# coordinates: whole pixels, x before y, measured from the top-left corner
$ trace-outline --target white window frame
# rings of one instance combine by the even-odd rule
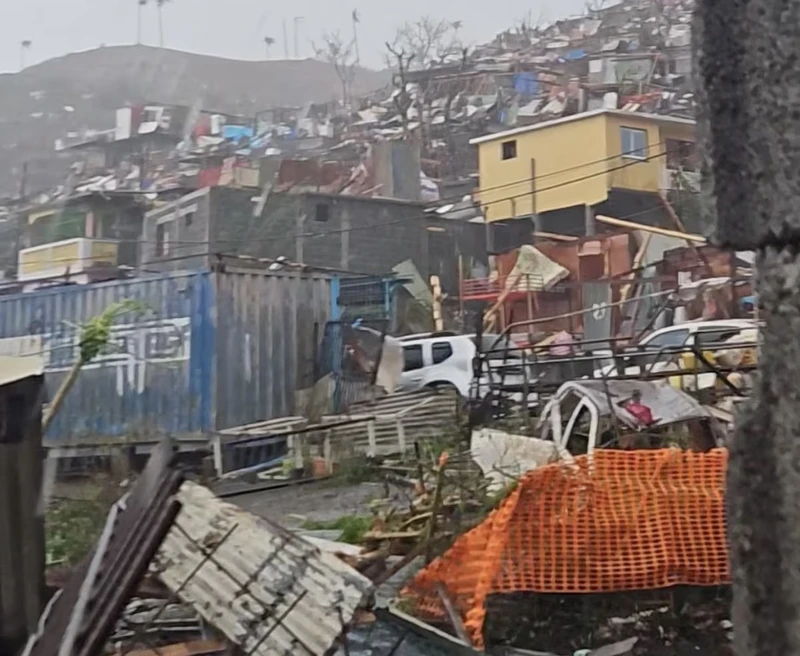
[[[621,157],[641,161],[647,160],[648,146],[647,130],[636,128],[621,126],[620,129]],[[644,139],[643,146],[639,148],[635,148],[631,150],[626,150],[628,147],[626,135],[630,135],[629,139],[633,139],[634,135],[643,135]],[[633,146],[633,142],[631,142],[630,146]]]
[[[154,251],[155,257],[160,258],[166,257],[169,253],[170,249],[170,234],[171,232],[170,225],[175,224],[176,213],[171,212],[160,217],[156,220],[155,243]],[[163,241],[159,241],[158,236],[158,229],[163,228]]]

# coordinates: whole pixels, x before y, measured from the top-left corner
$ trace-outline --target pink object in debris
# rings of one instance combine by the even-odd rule
[[[561,331],[555,335],[551,343],[550,351],[551,355],[560,357],[572,355],[575,341],[571,334],[565,331]]]

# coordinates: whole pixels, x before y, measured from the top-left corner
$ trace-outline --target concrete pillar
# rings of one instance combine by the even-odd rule
[[[800,0],[698,0],[694,38],[698,65],[701,149],[705,156],[704,196],[707,200],[708,232],[714,242],[734,250],[756,250],[757,288],[760,318],[765,324],[753,397],[741,416],[730,449],[727,489],[730,552],[734,592],[734,648],[736,655],[789,656],[800,654],[800,420],[800,216],[800,76],[796,54],[800,51]]]
[[[343,207],[339,214],[341,218],[340,261],[340,266],[345,270],[349,269],[350,257],[349,258],[350,248],[350,235],[351,221],[349,211]]]
[[[298,213],[296,220],[296,246],[295,261],[299,263],[304,263],[304,239],[305,221],[306,217],[305,213]]]
[[[596,236],[596,224],[594,211],[592,206],[588,205],[584,205],[585,227],[585,236]]]

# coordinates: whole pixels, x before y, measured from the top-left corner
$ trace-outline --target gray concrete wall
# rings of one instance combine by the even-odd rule
[[[214,218],[211,241],[225,253],[236,245],[238,254],[275,258],[281,256],[315,266],[351,270],[363,273],[384,274],[396,264],[410,258],[427,270],[427,233],[423,219],[423,205],[384,199],[372,199],[312,194],[271,194],[260,218],[253,217],[252,193],[229,189],[215,189],[212,198],[212,214]]]
[[[465,271],[469,271],[472,259],[486,260],[484,226],[439,218],[424,212],[424,204],[378,198],[367,198],[314,194],[270,194],[260,216],[254,216],[258,191],[231,188],[216,188],[192,193],[169,205],[150,212],[145,219],[142,266],[143,272],[208,269],[217,259],[216,254],[234,255],[276,259],[280,257],[314,266],[377,275],[388,274],[396,264],[411,259],[425,280],[432,274],[439,275],[446,292],[457,293],[458,253],[465,257]],[[169,223],[171,243],[168,253],[162,257],[155,256],[158,222]],[[185,217],[190,208],[194,213],[188,226]],[[245,260],[236,266],[247,267]]]
[[[140,265],[143,273],[202,269],[207,267],[210,249],[209,238],[210,208],[210,189],[202,189],[186,195],[175,201],[146,213],[144,218],[140,253]],[[159,225],[167,231],[169,242],[163,255],[158,253]]]

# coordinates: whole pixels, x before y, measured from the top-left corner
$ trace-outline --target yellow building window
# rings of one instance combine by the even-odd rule
[[[620,127],[621,147],[621,152],[623,157],[643,160],[647,158],[647,130],[624,127]]]
[[[508,160],[513,159],[517,157],[517,144],[516,140],[512,140],[508,141],[502,142],[502,160]]]

